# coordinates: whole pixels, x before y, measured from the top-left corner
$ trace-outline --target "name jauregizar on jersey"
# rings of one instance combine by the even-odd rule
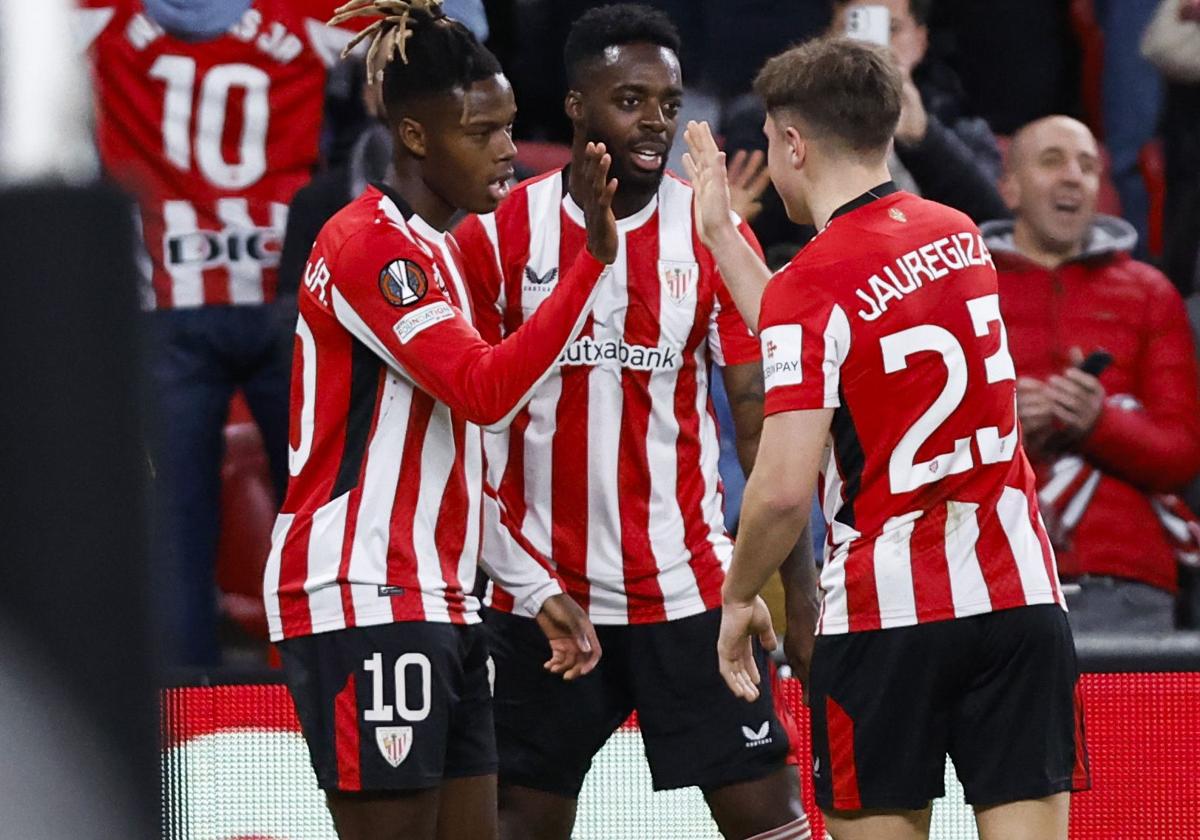
[[[874,321],[888,311],[888,301],[898,300],[922,287],[924,283],[939,280],[951,272],[973,266],[994,265],[993,259],[981,236],[973,232],[962,232],[941,238],[904,254],[892,264],[883,266],[879,273],[871,275],[867,281],[868,288],[857,288],[854,293],[869,307],[856,313],[865,321]]]

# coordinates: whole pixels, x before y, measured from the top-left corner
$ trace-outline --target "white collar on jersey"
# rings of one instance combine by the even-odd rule
[[[444,245],[448,232],[435,229],[415,212],[412,216],[407,219],[408,224],[423,238]]]
[[[404,200],[389,189],[382,188],[378,185],[372,185],[382,193],[382,198],[378,206],[391,221],[396,226],[402,229],[411,229],[424,239],[444,245],[448,232],[437,230],[405,204],[403,208],[396,202]],[[408,209],[410,215],[406,217],[404,213],[404,209]]]
[[[617,229],[619,233],[626,233],[639,227],[648,221],[657,209],[659,202],[659,195],[658,193],[642,208],[630,216],[617,220]],[[585,227],[585,221],[583,211],[574,200],[569,193],[564,191],[562,205],[568,217],[580,227]],[[558,177],[562,178],[562,172]]]

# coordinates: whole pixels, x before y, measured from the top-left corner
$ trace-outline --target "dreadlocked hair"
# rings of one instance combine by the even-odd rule
[[[379,18],[356,35],[342,52],[343,59],[362,41],[371,38],[366,60],[368,84],[382,83],[385,106],[403,102],[413,97],[438,95],[502,73],[499,62],[462,23],[446,16],[442,8],[442,0],[352,0],[336,10],[329,24],[336,25],[354,18],[371,16]]]
[[[582,81],[581,65],[588,61],[602,57],[607,48],[639,43],[647,43],[666,48],[678,55],[681,45],[680,36],[673,22],[664,12],[649,6],[635,3],[623,3],[593,8],[586,12],[573,23],[564,46],[564,59],[569,85],[575,89]]]

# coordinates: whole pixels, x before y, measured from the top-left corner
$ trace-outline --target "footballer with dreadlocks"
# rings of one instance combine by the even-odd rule
[[[485,643],[473,588],[481,539],[511,519],[485,487],[481,427],[500,429],[510,423],[576,335],[610,275],[619,248],[605,146],[589,144],[577,168],[586,232],[555,293],[538,314],[501,344],[487,343],[477,333],[458,247],[446,228],[457,211],[491,212],[506,195],[515,152],[510,133],[515,112],[514,95],[495,58],[432,0],[358,0],[339,9],[334,24],[356,16],[378,16],[361,37],[371,39],[367,62],[370,84],[380,84],[394,146],[394,175],[371,187],[325,224],[312,250],[299,297],[291,397],[290,485],[274,529],[264,588],[271,637],[278,642],[291,695],[337,830],[342,840],[490,840],[497,836],[496,753]],[[514,549],[487,568],[492,578],[516,589],[518,601],[551,641],[545,671],[571,680],[595,668],[601,649],[585,613],[546,576],[535,554]]]
[[[753,705],[732,697],[715,669],[722,582],[734,548],[723,522],[717,431],[707,384],[713,364],[721,368],[733,410],[742,464],[749,472],[762,422],[763,391],[759,343],[746,327],[694,225],[691,187],[665,170],[682,96],[678,34],[664,14],[642,5],[624,4],[592,9],[575,23],[564,47],[569,86],[564,108],[575,129],[570,165],[517,186],[496,212],[469,218],[455,231],[467,264],[481,335],[495,339],[529,327],[551,304],[587,234],[585,207],[592,189],[587,150],[597,142],[608,149],[619,186],[612,201],[620,238],[611,281],[599,291],[583,330],[505,434],[485,436],[490,482],[521,531],[495,530],[483,547],[489,563],[527,543],[550,559],[568,594],[587,610],[605,650],[605,659],[585,678],[565,684],[540,668],[548,645],[517,594],[495,585],[486,620],[496,671],[495,690],[502,836],[508,840],[569,840],[579,792],[596,751],[636,709],[656,790],[699,786],[724,837],[802,840],[811,836],[795,768],[787,765],[788,739],[773,709],[768,685]],[[789,603],[789,629],[801,645],[811,647],[816,608],[810,597]],[[816,592],[809,540],[802,538],[792,571],[803,579],[794,592]],[[747,226],[740,233],[758,248]],[[756,652],[765,673],[765,652]]]

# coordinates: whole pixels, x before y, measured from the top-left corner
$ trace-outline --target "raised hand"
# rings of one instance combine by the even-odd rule
[[[581,167],[582,180],[586,187],[582,195],[582,208],[585,218],[588,250],[597,261],[610,264],[616,260],[618,246],[618,237],[615,217],[612,210],[612,201],[618,186],[618,180],[607,178],[612,160],[603,143],[589,143],[586,148],[583,163]]]
[[[587,615],[569,595],[557,594],[546,599],[536,617],[536,621],[549,642],[553,656],[542,666],[552,673],[562,675],[563,679],[570,680],[585,675],[594,669],[601,656],[601,647],[593,626]]]
[[[732,211],[745,222],[752,222],[762,211],[761,197],[770,183],[770,175],[765,164],[765,155],[760,149],[750,152],[738,149],[729,165],[728,174]]]
[[[723,604],[718,645],[718,667],[729,688],[734,695],[748,702],[753,702],[759,695],[760,673],[753,654],[752,638],[757,637],[762,645],[769,651],[778,646],[769,610],[761,597],[757,597],[748,604]]]
[[[694,196],[694,212],[702,242],[711,250],[715,250],[726,236],[737,233],[733,218],[732,198],[725,162],[725,154],[719,150],[707,123],[690,121],[685,129],[684,138],[689,151],[683,155],[684,168],[693,188]]]

